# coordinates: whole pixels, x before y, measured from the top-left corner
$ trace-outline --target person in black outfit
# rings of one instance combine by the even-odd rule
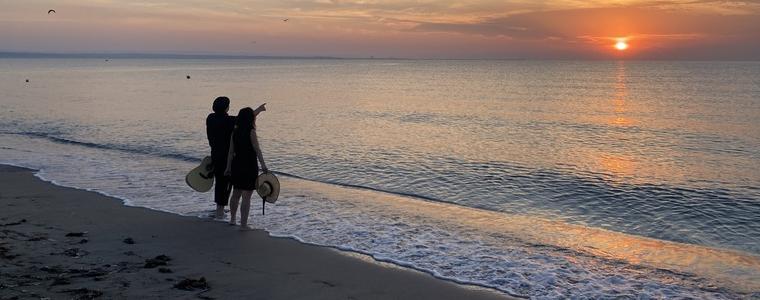
[[[235,121],[235,117],[227,114],[230,102],[229,98],[221,96],[215,99],[212,107],[214,112],[208,115],[206,122],[207,135],[210,146],[215,178],[215,187],[214,200],[217,205],[215,217],[222,218],[224,214],[224,207],[228,204],[231,188],[228,176],[224,176],[226,167],[231,135],[234,128]]]
[[[241,109],[236,120],[236,124],[230,143],[225,172],[231,176],[231,181],[234,188],[231,199],[230,210],[230,224],[236,225],[236,214],[239,202],[242,195],[240,227],[247,228],[251,197],[253,192],[256,188],[255,183],[258,176],[259,170],[257,162],[261,164],[262,171],[266,173],[267,169],[258,140],[256,132],[255,120],[258,113],[267,109],[262,105],[254,111],[249,107]]]

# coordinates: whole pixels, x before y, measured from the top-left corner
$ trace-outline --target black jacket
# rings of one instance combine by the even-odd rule
[[[211,148],[211,154],[213,162],[215,166],[226,166],[230,142],[231,135],[234,128],[235,121],[235,117],[226,114],[212,113],[207,116],[206,125],[208,141]]]

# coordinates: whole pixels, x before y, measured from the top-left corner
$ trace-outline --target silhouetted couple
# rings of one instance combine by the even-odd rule
[[[259,172],[258,163],[260,163],[262,171],[266,174],[267,170],[258,141],[255,122],[258,114],[266,110],[264,103],[254,110],[247,106],[240,110],[237,117],[228,115],[230,100],[226,97],[217,97],[213,103],[213,113],[209,114],[206,120],[207,135],[209,142],[214,169],[215,183],[215,191],[214,200],[217,205],[215,217],[219,219],[224,217],[224,207],[230,204],[230,224],[236,224],[236,215],[239,203],[241,211],[240,226],[247,226],[251,197],[256,187],[256,182]],[[233,194],[230,200],[230,190]],[[242,203],[239,202],[242,196]]]

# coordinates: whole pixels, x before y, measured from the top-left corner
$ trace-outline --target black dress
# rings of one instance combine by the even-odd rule
[[[214,168],[215,184],[215,202],[219,205],[227,206],[231,188],[228,177],[224,176],[227,163],[227,157],[230,143],[229,140],[234,127],[235,120],[235,116],[230,116],[225,113],[212,113],[207,116],[206,123],[207,135],[211,151],[212,160]]]
[[[233,140],[234,154],[231,165],[231,180],[232,184],[236,189],[247,190],[255,190],[255,184],[258,174],[257,154],[253,147],[251,139],[251,132],[256,129],[249,128],[236,128],[233,133]]]

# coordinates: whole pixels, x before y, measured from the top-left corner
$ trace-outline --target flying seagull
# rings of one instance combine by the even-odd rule
[[[52,9],[48,11],[48,14],[52,13],[56,13],[56,11]]]

